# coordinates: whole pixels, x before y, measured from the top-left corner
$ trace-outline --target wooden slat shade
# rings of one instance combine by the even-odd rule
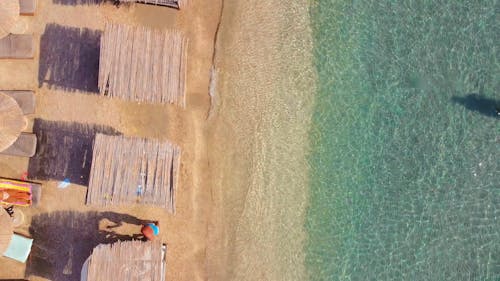
[[[101,94],[108,97],[114,97],[132,101],[163,104],[170,103],[185,107],[186,80],[187,48],[188,43],[186,38],[178,31],[160,31],[140,26],[136,27],[118,24],[108,23],[101,39],[98,86]]]
[[[87,281],[102,281],[117,280],[140,281],[146,280],[151,281],[165,281],[165,271],[166,267],[163,248],[161,242],[124,241],[120,241],[113,244],[105,245],[100,245],[95,248],[89,260],[88,266]]]
[[[95,139],[87,199],[87,204],[97,205],[147,204],[164,208],[173,213],[175,212],[175,201],[180,163],[181,152],[179,147],[167,141],[150,140],[138,138],[132,138],[120,136],[111,136],[98,134]]]

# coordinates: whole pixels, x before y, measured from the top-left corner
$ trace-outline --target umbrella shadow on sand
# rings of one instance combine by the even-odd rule
[[[456,96],[452,97],[452,101],[462,105],[469,110],[479,113],[485,116],[498,118],[500,117],[499,113],[500,109],[500,100],[496,100],[485,97],[475,93],[471,93],[464,97],[460,97]]]
[[[143,225],[154,221],[145,220],[126,214],[111,212],[90,212],[58,211],[34,216],[29,229],[30,234],[34,241],[31,253],[26,268],[26,276],[34,275],[56,281],[79,281],[80,279],[82,265],[91,254],[93,248],[100,244],[110,244],[119,241],[140,240],[144,239],[140,233],[131,235],[117,233],[115,229],[128,223],[139,229]],[[106,223],[106,230],[99,230],[99,226]]]

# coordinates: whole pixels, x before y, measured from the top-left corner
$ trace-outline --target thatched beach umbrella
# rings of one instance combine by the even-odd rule
[[[16,23],[19,17],[20,11],[19,0],[1,0],[0,3],[0,39],[8,35],[16,25]]]
[[[10,243],[13,233],[13,225],[12,220],[8,213],[5,211],[3,207],[0,207],[0,255],[4,255],[3,254],[7,249]]]
[[[23,114],[23,113],[17,102],[11,97],[5,94],[0,92],[0,151],[4,150],[13,144],[19,136],[21,132],[27,127],[27,121]]]

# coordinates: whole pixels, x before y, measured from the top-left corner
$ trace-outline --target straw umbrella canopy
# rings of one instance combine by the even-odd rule
[[[16,23],[19,17],[20,11],[19,0],[1,0],[0,3],[0,39],[8,35],[16,25]]]
[[[13,233],[13,227],[12,220],[8,213],[5,211],[3,207],[0,207],[0,255],[4,255],[3,254],[7,249],[10,243]]]
[[[5,94],[0,92],[0,151],[4,150],[13,144],[19,136],[21,132],[27,127],[27,121],[23,114],[23,113],[17,102],[11,97]]]

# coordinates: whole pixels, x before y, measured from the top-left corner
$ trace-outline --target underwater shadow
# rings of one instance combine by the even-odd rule
[[[80,91],[89,93],[98,94],[98,82],[99,64],[101,31],[82,28],[67,27],[51,23],[46,26],[45,30],[40,39],[40,56],[38,80],[40,88],[44,83],[48,86],[70,91]]]
[[[500,117],[500,100],[496,100],[484,97],[475,93],[471,93],[464,97],[453,96],[451,100],[454,102],[462,105],[469,110],[479,113],[485,116],[492,117]]]
[[[93,153],[93,145],[96,134],[100,133],[110,135],[120,135],[120,132],[111,127],[93,124],[84,124],[72,122],[50,121],[36,118],[34,121],[33,131],[37,136],[37,151],[35,155],[29,159],[28,174],[30,179],[41,180],[60,180],[69,179],[71,183],[88,186]]]
[[[55,211],[34,216],[29,229],[30,235],[34,240],[31,253],[26,268],[26,276],[34,275],[56,281],[79,281],[82,266],[95,247],[100,244],[110,244],[119,241],[144,240],[141,234],[120,234],[112,230],[125,224],[130,224],[138,227],[154,221],[140,219],[131,215],[112,212],[93,212]],[[106,225],[106,230],[99,230],[100,223]]]

